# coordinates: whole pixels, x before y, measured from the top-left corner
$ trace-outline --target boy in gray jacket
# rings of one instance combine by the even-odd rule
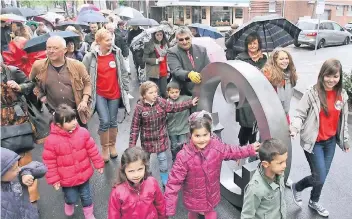
[[[264,219],[268,218],[273,219],[286,219],[286,206],[284,196],[284,172],[286,168],[286,162],[288,155],[288,148],[280,140],[274,139],[270,139],[264,141],[259,149],[259,155],[261,163],[259,165],[251,180],[245,190],[242,212],[241,213],[241,219]]]
[[[183,144],[187,143],[188,141],[190,129],[188,121],[188,117],[190,116],[190,110],[188,109],[183,111],[175,113],[167,113],[167,119],[168,133],[171,143],[171,148],[172,158],[174,162],[176,157],[178,152],[182,149]],[[180,103],[192,99],[190,96],[180,95],[180,87],[178,83],[172,80],[167,86],[168,101],[175,103]]]

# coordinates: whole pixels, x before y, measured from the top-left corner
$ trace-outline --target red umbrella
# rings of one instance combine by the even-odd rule
[[[4,61],[5,64],[15,66],[22,70],[28,77],[30,73],[32,68],[33,63],[37,60],[46,58],[46,53],[47,52],[43,51],[28,53],[22,49],[23,48],[27,40],[23,40],[15,41],[14,40],[9,43],[9,50],[2,53]]]

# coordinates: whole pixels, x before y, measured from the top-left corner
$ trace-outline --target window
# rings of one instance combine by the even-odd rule
[[[351,6],[347,6],[347,16],[352,16],[352,4]]]
[[[211,26],[230,26],[232,21],[232,8],[228,7],[211,7]]]
[[[276,12],[276,0],[269,0],[269,12]]]
[[[344,8],[343,6],[336,6],[336,16],[343,16],[343,12]]]
[[[335,31],[341,31],[342,27],[338,24],[336,23],[332,23],[333,27]]]
[[[207,19],[206,16],[206,8],[202,7],[202,19]]]
[[[235,11],[235,18],[243,18],[243,9],[241,8],[236,8]]]
[[[190,12],[191,14],[191,8],[190,7],[186,7],[186,19],[190,19],[191,17]]]
[[[167,7],[167,12],[168,18],[172,18],[172,9],[174,8],[170,7]]]
[[[334,30],[332,23],[323,23],[323,26],[324,30]]]
[[[175,7],[174,10],[174,24],[179,25],[184,25],[184,12],[183,7]]]

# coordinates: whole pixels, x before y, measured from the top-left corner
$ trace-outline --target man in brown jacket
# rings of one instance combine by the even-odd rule
[[[34,91],[39,99],[48,106],[50,112],[52,112],[61,104],[67,104],[77,111],[77,120],[81,126],[85,127],[91,115],[89,104],[91,95],[91,84],[90,77],[84,65],[79,61],[64,57],[67,50],[65,40],[59,36],[54,36],[49,38],[46,45],[47,59],[37,60],[33,65],[30,75],[30,80],[34,80],[36,83],[36,87]]]

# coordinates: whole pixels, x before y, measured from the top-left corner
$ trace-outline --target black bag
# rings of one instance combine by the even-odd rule
[[[38,109],[37,108],[32,102],[28,101],[27,100],[28,109],[28,113],[30,121],[33,125],[35,127],[35,131],[34,134],[35,140],[39,140],[43,139],[49,135],[50,129],[50,124],[52,115],[49,112],[45,113],[44,111],[42,112]]]
[[[13,151],[17,153],[20,153],[32,150],[34,146],[33,132],[31,123],[27,122],[17,125],[2,126],[1,129],[1,147],[6,148]]]

